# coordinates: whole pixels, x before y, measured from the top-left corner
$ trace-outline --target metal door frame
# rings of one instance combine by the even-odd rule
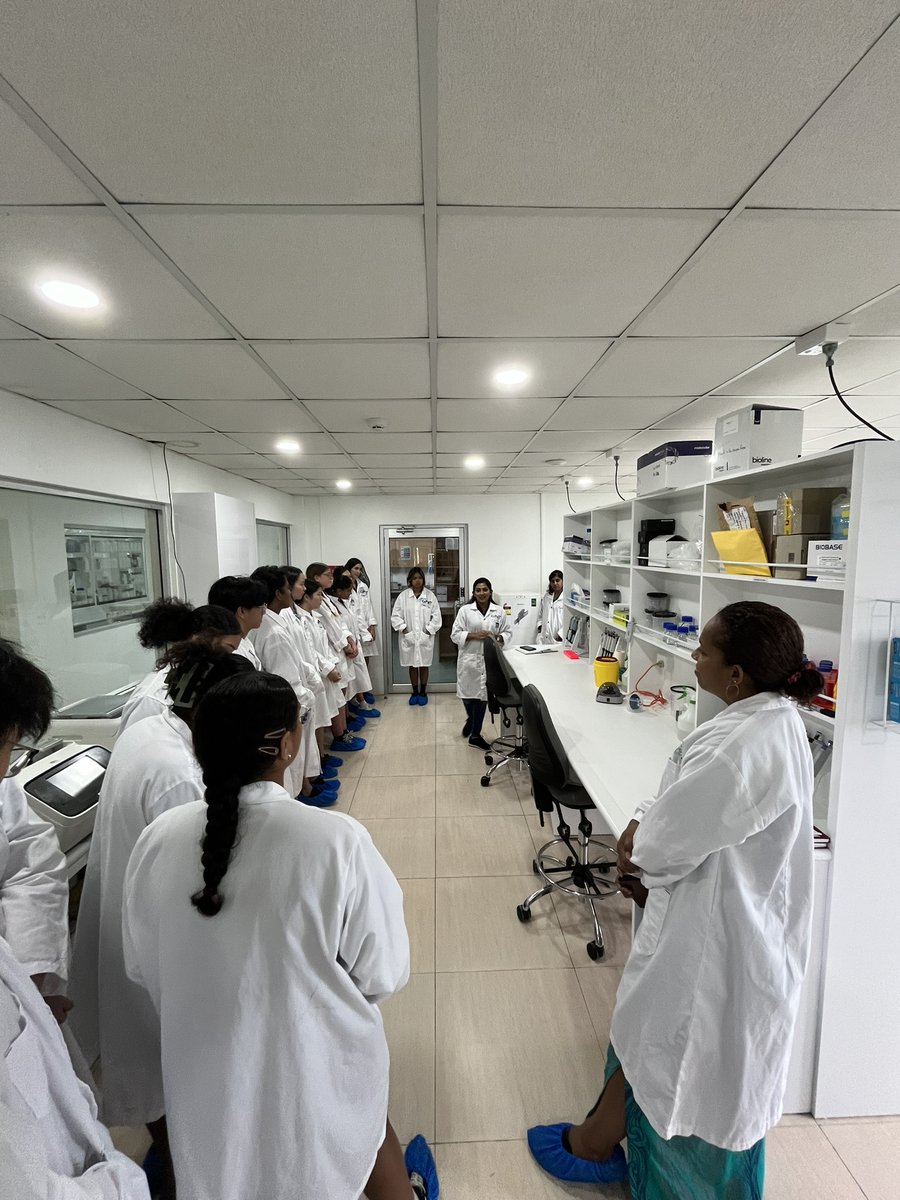
[[[457,603],[457,608],[468,599],[468,525],[463,523],[414,523],[403,522],[379,526],[380,548],[383,634],[381,652],[384,665],[384,694],[401,694],[410,692],[409,683],[393,679],[392,632],[390,622],[393,604],[390,589],[390,538],[416,534],[427,538],[450,537],[459,537],[460,588],[461,598]],[[455,693],[456,683],[428,683],[429,692],[440,692]]]

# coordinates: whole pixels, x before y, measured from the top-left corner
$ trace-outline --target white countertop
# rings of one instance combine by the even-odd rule
[[[526,655],[511,647],[504,654],[522,684],[534,684],[543,695],[561,741],[580,780],[614,835],[618,836],[632,818],[637,804],[648,795],[656,795],[665,765],[679,741],[671,716],[649,708],[635,714],[626,704],[614,706],[597,703],[591,661],[566,659],[561,652]]]

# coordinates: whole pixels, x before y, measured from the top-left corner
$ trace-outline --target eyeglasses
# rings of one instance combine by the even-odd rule
[[[18,743],[13,746],[10,761],[10,765],[5,777],[11,779],[34,762],[41,752],[40,747],[22,743]]]

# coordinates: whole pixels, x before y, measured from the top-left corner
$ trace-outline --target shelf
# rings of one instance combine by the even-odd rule
[[[606,560],[592,559],[591,564],[603,568],[629,570],[632,565],[630,561],[626,562],[611,562]]]
[[[635,626],[634,639],[654,647],[674,656],[692,662],[692,650],[685,646],[668,644],[662,636],[645,627]]]
[[[818,732],[824,732],[833,738],[836,725],[836,720],[834,716],[827,716],[822,710],[803,707],[798,705],[797,710],[807,726],[813,728]]]
[[[843,592],[845,588],[845,581],[807,580],[795,580],[738,574],[729,574],[725,572],[711,571],[703,571],[702,577],[728,583],[735,583],[743,585],[756,585],[766,587],[784,587],[810,591],[820,591]]]
[[[564,600],[564,606],[583,615],[591,616],[592,612],[589,606],[583,606],[576,604],[569,600]]]
[[[592,619],[596,620],[612,629],[616,631],[621,635],[626,635],[628,631],[627,627],[612,620],[606,613],[596,609],[592,609],[591,613]]]
[[[563,554],[563,560],[568,562],[579,563],[586,565],[591,565],[591,560],[589,556],[585,556],[568,554]]]
[[[636,570],[649,573],[662,574],[669,576],[682,577],[688,577],[701,578],[701,570],[691,570],[676,568],[635,565]]]

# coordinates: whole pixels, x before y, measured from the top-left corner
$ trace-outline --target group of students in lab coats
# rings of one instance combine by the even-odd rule
[[[303,701],[294,680],[266,671],[200,618],[201,629],[168,651],[163,710],[130,723],[116,743],[104,785],[76,938],[73,1025],[89,1059],[91,1021],[99,1034],[106,1122],[149,1124],[157,1151],[158,1193],[188,1200],[434,1199],[438,1182],[428,1147],[417,1137],[404,1155],[387,1118],[388,1055],[377,1003],[406,983],[410,959],[400,888],[363,827],[342,813],[325,813],[282,786],[304,749]],[[750,602],[727,606],[704,628],[695,657],[698,686],[722,700],[722,711],[687,737],[671,759],[656,797],[645,799],[619,841],[619,886],[643,912],[617,994],[602,1094],[584,1122],[537,1126],[527,1132],[529,1149],[546,1172],[571,1184],[629,1179],[633,1200],[762,1198],[765,1133],[779,1118],[809,941],[812,891],[811,758],[795,699],[806,703],[822,686],[795,622],[779,608]],[[55,834],[29,811],[14,779],[3,779],[0,848],[0,1196],[147,1200],[144,1172],[113,1150],[88,1087],[77,1078],[57,1021],[67,1018],[67,885]],[[9,644],[0,642],[0,767],[5,775],[15,745],[44,733],[54,704],[51,681]],[[509,635],[487,580],[479,580],[454,624],[466,700],[483,684],[483,642]],[[238,602],[235,614],[243,640],[259,613]],[[330,657],[316,661],[323,682]],[[347,691],[364,677],[348,675]]]

